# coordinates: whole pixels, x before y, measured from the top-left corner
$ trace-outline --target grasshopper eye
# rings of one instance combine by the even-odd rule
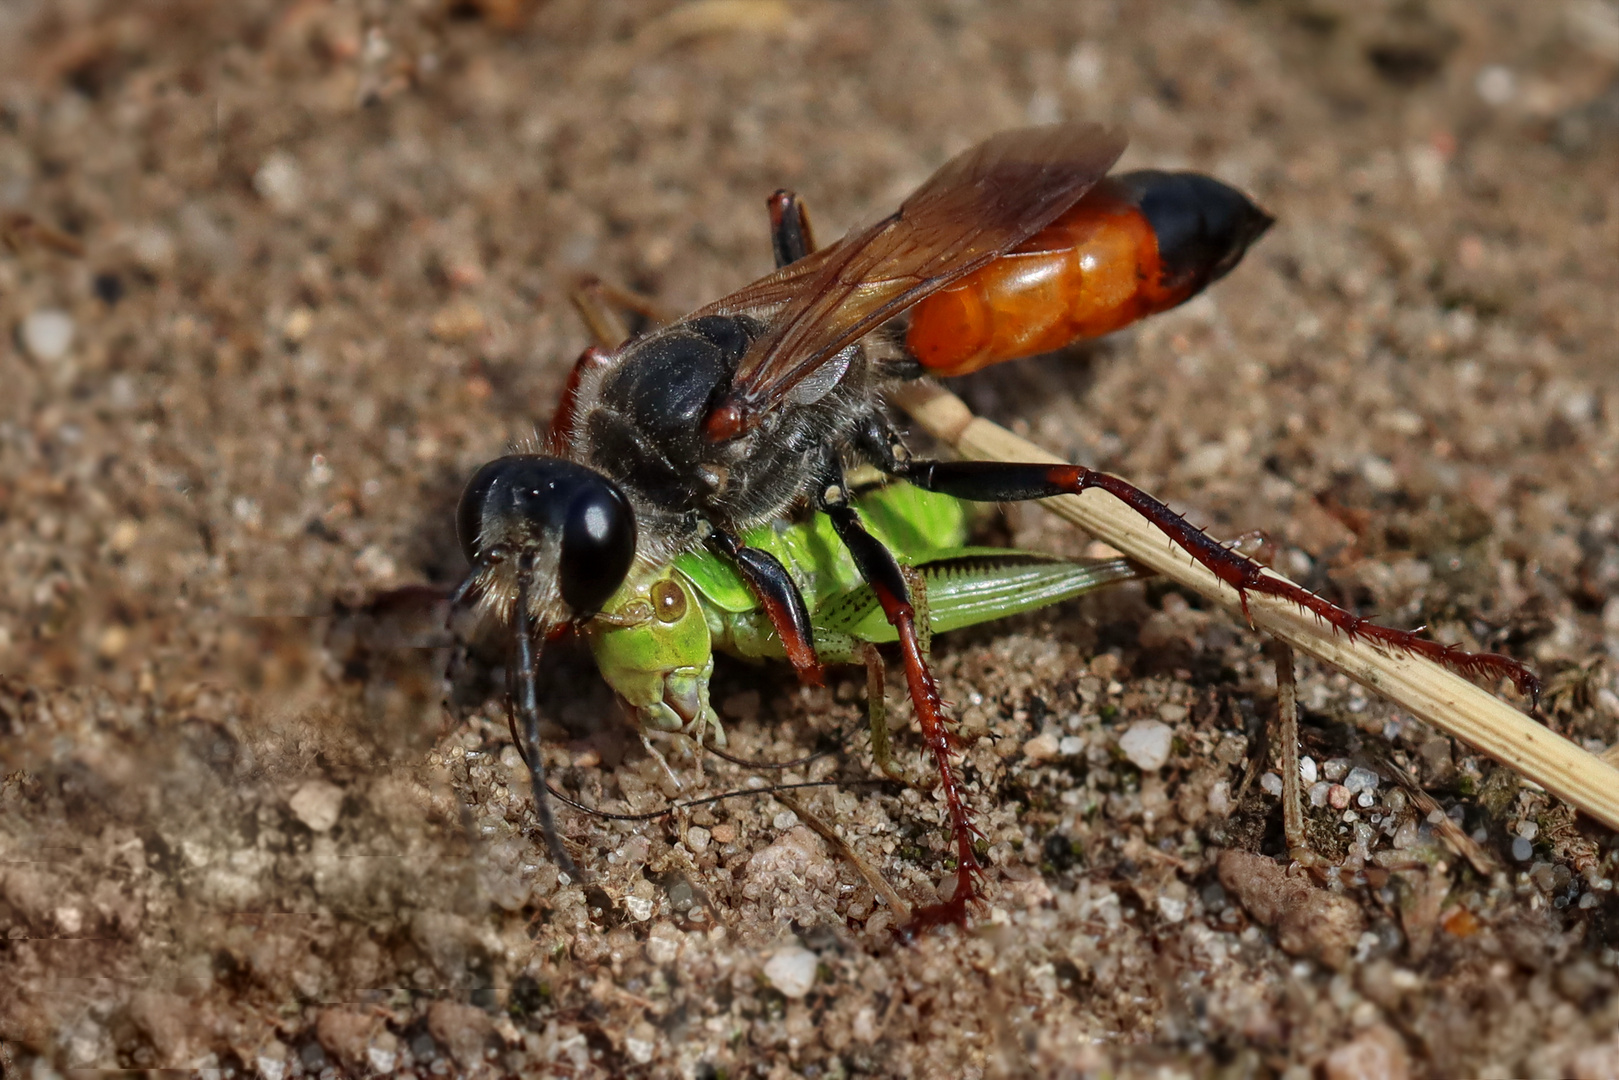
[[[687,608],[687,599],[684,590],[674,581],[665,579],[656,583],[651,590],[651,598],[655,614],[659,621],[665,623],[676,623],[685,615]]]

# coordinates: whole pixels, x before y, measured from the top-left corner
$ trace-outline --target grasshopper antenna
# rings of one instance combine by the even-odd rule
[[[821,758],[841,753],[847,748],[851,733],[846,729],[838,731],[835,745],[831,748],[817,751],[801,757],[781,762],[762,761],[752,760],[733,755],[706,742],[700,745],[702,749],[726,761],[739,766],[749,768],[775,770],[783,770],[809,764]]]
[[[638,813],[621,813],[602,810],[577,801],[548,783],[546,787],[552,797],[571,808],[602,819],[633,822],[654,820],[668,816],[679,811],[716,803],[732,798],[766,796],[802,789],[844,786],[883,785],[895,782],[886,778],[867,778],[863,779],[811,781],[772,785],[758,788],[735,789],[707,797],[672,803],[662,809]]]

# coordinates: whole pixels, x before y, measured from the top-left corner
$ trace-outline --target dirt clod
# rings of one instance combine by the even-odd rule
[[[1365,916],[1353,900],[1317,887],[1301,876],[1293,876],[1268,857],[1228,849],[1221,853],[1217,869],[1221,883],[1258,922],[1276,930],[1278,944],[1288,953],[1313,959],[1337,970],[1346,967],[1366,924]]]
[[[494,1030],[493,1021],[487,1013],[475,1006],[447,1000],[433,1002],[427,1012],[427,1027],[433,1038],[448,1050],[464,1068],[482,1061],[486,1045]]]

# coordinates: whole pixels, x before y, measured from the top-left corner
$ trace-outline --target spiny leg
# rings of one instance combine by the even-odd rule
[[[972,822],[951,757],[957,743],[947,726],[947,712],[920,646],[916,616],[903,575],[893,555],[863,527],[857,513],[848,502],[845,484],[839,478],[825,483],[818,495],[819,508],[829,517],[837,534],[850,553],[864,581],[871,586],[887,618],[898,636],[909,692],[925,740],[936,761],[957,851],[956,887],[950,901],[915,912],[914,930],[948,922],[964,923],[969,905],[978,898],[976,879],[982,869],[973,850],[973,840],[982,835]]]
[[[1464,675],[1489,679],[1510,678],[1521,693],[1538,700],[1541,680],[1517,660],[1491,653],[1473,653],[1421,637],[1417,632],[1383,627],[1345,610],[1294,583],[1266,571],[1260,563],[1219,542],[1156,499],[1123,479],[1080,466],[968,461],[914,461],[891,433],[873,428],[863,440],[879,468],[923,488],[970,501],[1015,502],[1100,489],[1118,497],[1238,593],[1246,617],[1248,592],[1272,596],[1300,606],[1348,637],[1365,639],[1429,659]]]

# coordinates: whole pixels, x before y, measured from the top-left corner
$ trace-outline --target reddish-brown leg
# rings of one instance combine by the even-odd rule
[[[611,363],[614,353],[599,346],[590,346],[583,351],[574,366],[559,398],[546,439],[545,452],[552,454],[560,454],[564,452],[571,434],[576,412],[579,387],[585,375],[593,370]]]
[[[1473,653],[1424,638],[1417,632],[1388,628],[1344,610],[1308,590],[1266,571],[1260,563],[1218,542],[1158,500],[1120,478],[1081,467],[975,461],[944,462],[903,460],[894,456],[879,466],[924,488],[968,500],[1009,502],[1079,493],[1092,488],[1105,490],[1130,506],[1196,560],[1237,591],[1246,617],[1249,592],[1278,597],[1305,609],[1350,638],[1364,638],[1426,658],[1465,675],[1489,679],[1510,678],[1520,692],[1537,701],[1542,687],[1539,678],[1519,661],[1493,653]]]
[[[982,835],[971,820],[951,755],[959,747],[947,724],[947,712],[924,655],[917,628],[917,614],[911,602],[903,573],[893,555],[862,526],[857,513],[845,501],[843,484],[828,484],[821,498],[821,509],[828,515],[864,579],[872,587],[887,618],[898,636],[909,693],[926,743],[938,768],[957,855],[956,887],[949,901],[915,910],[908,933],[949,922],[964,924],[971,905],[978,899],[977,880],[981,870],[972,843]]]

